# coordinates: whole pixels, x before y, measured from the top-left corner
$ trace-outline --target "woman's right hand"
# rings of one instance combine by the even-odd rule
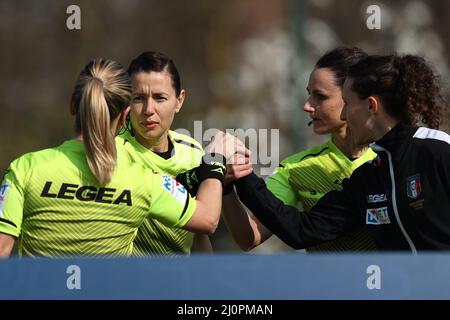
[[[225,185],[233,181],[244,177],[250,174],[253,170],[253,168],[250,157],[237,153],[232,156],[231,160],[227,166],[227,172],[225,176]]]
[[[216,154],[214,153],[222,154],[226,159],[227,164],[232,163],[234,154],[239,154],[245,156],[249,158],[251,153],[240,140],[231,134],[219,131],[211,140],[205,148],[205,153],[208,154]]]
[[[230,134],[219,131],[212,139],[210,143],[206,146],[205,151],[208,153],[219,153],[225,156],[227,163],[227,173],[225,176],[224,186],[225,188],[231,184],[235,180],[243,177],[251,173],[253,169],[250,159],[251,152],[245,147],[244,143],[234,136]]]

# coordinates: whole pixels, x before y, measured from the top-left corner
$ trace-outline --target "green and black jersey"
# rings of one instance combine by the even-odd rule
[[[185,135],[180,134],[173,131],[169,131],[169,139],[173,146],[172,155],[166,159],[148,149],[142,145],[128,132],[121,135],[116,138],[116,143],[119,156],[127,159],[131,162],[136,162],[157,172],[169,174],[175,176],[182,172],[192,169],[200,164],[203,153],[203,149],[197,141]],[[194,235],[193,233],[182,229],[169,228],[164,225],[155,219],[149,218],[144,221],[143,225],[139,228],[138,233],[134,241],[133,254],[140,255],[161,254],[165,255],[170,254],[190,254]]]
[[[19,237],[18,249],[20,254],[34,256],[103,255],[130,255],[137,229],[147,217],[151,217],[170,227],[182,227],[190,220],[196,208],[196,201],[190,197],[184,187],[168,175],[159,175],[141,165],[119,159],[111,182],[104,186],[100,186],[88,167],[82,142],[71,139],[58,147],[27,154],[19,158],[12,163],[6,173],[0,189],[0,232]]]
[[[349,177],[354,170],[366,162],[372,160],[376,155],[370,148],[360,157],[352,161],[345,156],[330,139],[325,143],[311,148],[293,155],[282,161],[280,166],[273,175],[267,179],[267,187],[274,195],[286,204],[296,207],[300,202],[304,211],[309,211],[321,197],[331,190],[342,190],[341,184],[343,179]],[[333,241],[325,243],[309,248],[308,251],[355,251],[376,250],[374,242],[365,229],[362,229],[349,235],[341,237]]]

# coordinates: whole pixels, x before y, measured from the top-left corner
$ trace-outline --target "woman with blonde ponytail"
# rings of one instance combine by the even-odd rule
[[[179,177],[185,181],[189,174],[195,174],[199,182],[194,186],[190,183],[187,191],[184,186],[168,175],[159,175],[139,165],[117,159],[114,138],[124,123],[129,108],[131,93],[131,83],[127,72],[116,62],[104,59],[95,59],[86,65],[79,75],[71,100],[70,111],[76,118],[76,138],[65,142],[57,147],[26,154],[12,162],[0,187],[0,257],[9,257],[17,238],[19,255],[32,256],[107,255],[129,255],[132,251],[133,241],[138,227],[149,217],[156,219],[169,227],[182,228],[197,232],[211,233],[215,231],[220,215],[222,192],[222,183],[225,172],[223,165],[206,161],[207,156],[200,166]],[[226,153],[216,146],[215,152],[229,156],[230,150]],[[188,194],[195,189],[197,198],[193,198]]]

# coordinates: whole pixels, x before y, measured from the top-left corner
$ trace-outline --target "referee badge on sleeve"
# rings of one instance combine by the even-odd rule
[[[187,195],[187,191],[183,185],[177,181],[172,177],[168,175],[163,175],[162,178],[162,184],[165,190],[169,192],[177,201],[184,205],[186,201]]]
[[[2,184],[0,187],[0,217],[4,216],[3,215],[3,211],[4,203],[5,202],[7,193],[10,187],[10,185],[8,184]]]

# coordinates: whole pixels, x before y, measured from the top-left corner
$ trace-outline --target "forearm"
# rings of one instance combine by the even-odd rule
[[[271,232],[261,225],[256,218],[249,214],[238,198],[235,192],[231,192],[223,197],[222,210],[224,219],[228,229],[236,243],[237,243],[242,250],[249,251],[263,242],[271,236]]]
[[[15,241],[15,237],[12,236],[7,234],[1,233],[0,234],[0,258],[8,258],[10,255],[13,249]]]
[[[193,215],[184,228],[191,231],[211,234],[214,233],[218,225],[220,217],[222,201],[222,183],[219,179],[210,178],[204,180],[200,185],[197,194],[197,206]]]
[[[313,211],[307,214],[298,210],[297,208],[284,204],[268,190],[263,180],[259,178],[256,175],[252,174],[244,178],[237,180],[235,183],[239,198],[255,215],[265,226],[287,244],[296,249],[300,249],[334,239],[341,234],[346,233],[350,226],[348,218],[343,210],[339,210],[331,205],[323,207],[319,207],[319,210]],[[321,213],[321,208],[325,208]]]

